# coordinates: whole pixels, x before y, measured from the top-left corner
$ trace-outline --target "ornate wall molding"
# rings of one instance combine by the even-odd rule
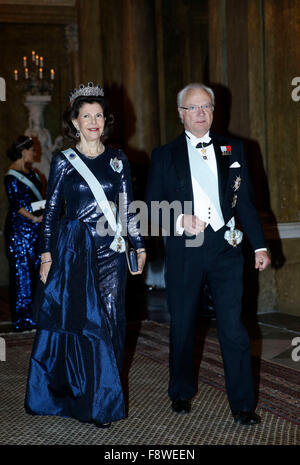
[[[19,3],[13,7],[12,3],[7,2],[3,3],[0,0],[0,22],[3,23],[48,24],[68,24],[77,22],[77,11],[75,2],[69,2],[65,1],[59,2],[53,1],[41,2],[43,1],[35,2],[35,1],[23,3]]]
[[[300,238],[300,222],[292,222],[288,223],[279,223],[278,226],[279,234],[281,239],[298,238]]]
[[[263,224],[263,228],[265,236],[267,240],[282,239],[295,239],[300,238],[300,221],[298,222],[279,223],[275,224]]]
[[[25,5],[30,6],[28,5],[53,6],[57,6],[59,7],[64,6],[75,7],[76,5],[76,0],[0,0],[0,4],[3,5],[7,4],[10,5]]]

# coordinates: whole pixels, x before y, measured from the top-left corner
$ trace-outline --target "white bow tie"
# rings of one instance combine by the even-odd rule
[[[206,135],[200,138],[197,138],[191,134],[190,135],[186,133],[186,136],[189,140],[192,145],[195,146],[199,143],[209,143],[211,140],[211,138],[208,133],[204,134]]]
[[[211,140],[211,138],[207,135],[199,139],[196,139],[195,141],[196,145],[199,143],[209,143]]]

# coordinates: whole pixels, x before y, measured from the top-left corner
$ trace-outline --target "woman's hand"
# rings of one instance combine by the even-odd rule
[[[40,277],[41,281],[45,284],[48,276],[49,271],[51,267],[52,262],[51,255],[50,253],[46,253],[41,255]]]
[[[137,256],[138,270],[137,272],[133,272],[132,275],[137,275],[142,274],[146,261],[146,250],[144,249],[137,249]]]
[[[34,223],[41,223],[43,219],[43,215],[41,215],[37,217],[28,211],[23,207],[21,207],[17,212],[26,218],[30,220]]]

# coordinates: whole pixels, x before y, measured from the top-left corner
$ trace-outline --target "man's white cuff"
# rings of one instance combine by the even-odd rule
[[[181,225],[181,220],[183,216],[183,214],[180,214],[177,219],[176,224],[176,230],[177,234],[182,235],[184,231],[184,229]]]

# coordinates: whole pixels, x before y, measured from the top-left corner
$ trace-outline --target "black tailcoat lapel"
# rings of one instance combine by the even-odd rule
[[[183,193],[182,197],[182,201],[193,201],[193,212],[194,210],[194,203],[192,185],[191,175],[188,154],[186,138],[185,133],[184,133],[176,139],[172,145],[172,155],[177,175],[179,182],[179,190]]]
[[[216,134],[210,134],[212,139],[215,152],[217,166],[218,176],[218,185],[219,189],[220,205],[222,206],[223,201],[225,197],[225,194],[228,181],[229,169],[229,163],[230,157],[222,155],[221,145],[226,145],[223,138],[221,140]]]
[[[179,185],[183,193],[182,201],[193,201],[193,212],[194,210],[194,203],[191,176],[186,139],[185,133],[183,133],[172,143],[172,155],[179,182]],[[220,138],[214,134],[210,134],[212,139],[215,152],[218,174],[218,182],[220,202],[221,207],[225,196],[225,194],[228,181],[230,156],[222,156],[221,145],[226,145],[224,138]]]

